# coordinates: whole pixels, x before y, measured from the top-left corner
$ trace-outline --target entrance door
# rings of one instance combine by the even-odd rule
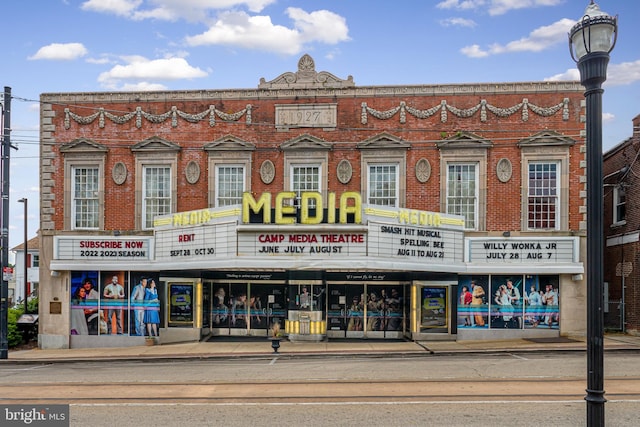
[[[330,284],[329,289],[327,320],[327,336],[335,338],[402,338],[405,330],[404,293],[405,287],[401,284],[387,284],[383,285],[371,284]]]
[[[364,337],[364,326],[365,322],[364,315],[364,285],[328,284],[327,335],[330,338],[339,338],[352,337],[357,338]]]
[[[239,336],[250,335],[267,336],[268,329],[272,327],[275,322],[279,322],[282,327],[286,316],[286,286],[282,284],[270,284],[242,282],[238,283],[205,283],[203,295],[211,297],[202,298],[206,305],[203,309],[203,316],[208,317],[203,320],[203,329],[208,325],[211,335],[228,335]]]

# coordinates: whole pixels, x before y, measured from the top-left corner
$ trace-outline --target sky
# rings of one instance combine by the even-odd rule
[[[11,142],[19,149],[11,151],[9,237],[10,249],[24,241],[24,205],[17,200],[28,198],[28,238],[34,237],[39,225],[39,96],[45,93],[220,89],[256,89],[262,76],[269,82],[284,72],[296,72],[298,59],[305,53],[313,57],[318,72],[327,71],[343,79],[352,76],[356,86],[579,80],[579,74],[569,52],[567,32],[583,15],[590,0],[160,0],[25,0],[1,2],[0,13],[5,40],[0,68],[0,86],[11,88]],[[632,118],[640,113],[640,24],[640,3],[636,0],[598,0],[601,10],[619,19],[619,35],[610,60],[603,98],[603,149],[607,151],[632,135]]]

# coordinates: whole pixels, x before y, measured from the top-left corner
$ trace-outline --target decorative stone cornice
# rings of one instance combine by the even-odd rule
[[[407,113],[418,119],[426,119],[440,112],[440,122],[446,123],[448,119],[448,112],[459,118],[468,118],[473,116],[480,110],[480,119],[483,123],[487,121],[487,112],[490,112],[499,117],[508,117],[521,110],[522,121],[526,122],[529,118],[529,110],[540,116],[547,117],[552,116],[562,109],[563,114],[562,119],[566,122],[569,118],[569,99],[565,97],[561,103],[547,107],[543,107],[529,103],[528,98],[523,98],[522,102],[507,108],[498,107],[490,104],[484,99],[478,104],[470,108],[462,109],[456,107],[448,104],[446,100],[442,100],[440,104],[423,110],[417,109],[408,105],[405,101],[401,101],[399,105],[388,110],[380,111],[368,106],[366,102],[362,102],[361,107],[361,124],[368,124],[368,114],[380,120],[387,120],[399,113],[399,120],[402,124],[406,123],[406,117]]]
[[[523,139],[518,142],[518,147],[522,148],[540,146],[573,146],[576,142],[573,138],[565,136],[555,131],[550,130],[546,130],[537,133],[530,137]]]
[[[357,144],[357,148],[362,149],[407,149],[411,147],[411,145],[400,138],[396,136],[386,132],[381,133],[373,136]]]
[[[135,123],[137,128],[141,128],[143,118],[152,123],[158,124],[170,119],[172,127],[178,127],[178,117],[190,123],[195,123],[208,119],[210,127],[215,126],[216,120],[216,116],[225,121],[238,121],[241,117],[246,115],[246,124],[251,124],[251,110],[252,106],[249,104],[243,109],[234,113],[225,113],[216,109],[214,105],[210,105],[209,108],[199,113],[192,114],[178,110],[176,106],[172,106],[170,110],[164,113],[158,114],[154,114],[146,112],[140,107],[136,107],[135,111],[119,115],[112,114],[103,107],[98,108],[98,111],[88,116],[81,116],[71,111],[70,108],[65,108],[65,112],[64,125],[65,129],[69,129],[71,125],[71,120],[81,125],[88,125],[92,123],[97,119],[101,129],[105,127],[105,118],[116,124],[124,124],[135,118]]]
[[[256,149],[255,144],[245,141],[235,136],[228,134],[211,142],[207,144],[203,147],[205,151],[252,151]]]
[[[142,141],[132,146],[131,149],[132,152],[150,152],[167,151],[176,152],[181,150],[181,147],[177,144],[173,142],[167,140],[158,136],[153,136]]]
[[[301,149],[306,150],[329,150],[332,148],[332,144],[322,139],[309,134],[305,133],[294,138],[281,144],[280,147],[283,150],[297,150]]]
[[[482,148],[486,149],[493,146],[492,142],[473,133],[464,131],[460,131],[453,136],[437,143],[436,146],[440,149],[451,149],[474,148]]]
[[[96,142],[90,139],[82,137],[74,140],[68,143],[63,144],[60,148],[60,152],[67,154],[100,153],[104,153],[108,151],[108,148],[104,145]]]
[[[332,88],[346,88],[356,86],[351,75],[345,80],[341,79],[330,73],[324,71],[320,72],[315,72],[315,63],[313,59],[309,54],[304,54],[298,62],[298,72],[287,72],[268,82],[262,77],[258,86],[259,89],[289,89]]]

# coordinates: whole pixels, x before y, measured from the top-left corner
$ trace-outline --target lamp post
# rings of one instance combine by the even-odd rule
[[[586,392],[587,426],[604,426],[604,406],[606,401],[604,397],[603,350],[603,331],[604,327],[603,296],[603,167],[602,144],[602,85],[606,78],[606,72],[610,53],[614,46],[617,36],[617,17],[612,17],[601,11],[596,3],[592,0],[586,9],[585,14],[569,33],[569,42],[571,55],[579,70],[581,83],[585,88],[586,110],[587,204],[587,387]]]
[[[24,314],[28,314],[28,282],[27,278],[28,272],[27,260],[28,256],[28,232],[27,230],[28,220],[27,216],[28,212],[28,198],[22,198],[17,201],[24,204]]]

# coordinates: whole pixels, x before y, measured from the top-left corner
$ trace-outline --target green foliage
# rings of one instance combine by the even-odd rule
[[[18,329],[17,325],[17,321],[20,316],[23,312],[23,309],[17,309],[11,308],[8,312],[8,321],[7,325],[8,331],[8,347],[11,348],[16,346],[22,343],[23,339],[22,333]]]
[[[8,347],[11,348],[18,346],[24,341],[23,333],[17,328],[17,321],[24,312],[24,305],[19,305],[18,308],[10,308],[8,312],[8,321],[7,325],[8,333]],[[28,302],[29,313],[33,314],[38,313],[38,298],[34,298]]]

